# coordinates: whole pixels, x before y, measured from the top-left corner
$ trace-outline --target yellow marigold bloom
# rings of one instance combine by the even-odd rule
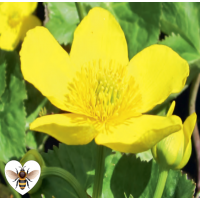
[[[156,105],[161,103],[172,93],[180,92],[184,85],[189,72],[189,67],[186,61],[171,49],[163,45],[153,45],[145,49],[132,58],[129,63],[126,39],[121,27],[112,15],[104,9],[96,7],[90,10],[89,14],[83,19],[75,31],[70,56],[62,49],[46,28],[38,27],[28,32],[23,44],[20,54],[21,58],[21,67],[24,78],[31,83],[38,89],[57,107],[71,113],[49,115],[37,118],[30,126],[30,129],[46,133],[54,137],[64,143],[71,145],[79,145],[86,144],[94,139],[97,144],[106,146],[118,151],[135,153],[149,149],[166,136],[181,129],[181,119],[176,116],[163,117],[143,114],[150,110]]]
[[[6,50],[11,51],[15,49],[15,48],[18,44],[25,36],[26,32],[30,29],[41,24],[40,20],[35,16],[31,14],[35,11],[35,10],[37,6],[37,2],[3,2],[1,3],[0,4],[0,48]]]
[[[152,153],[154,157],[154,158],[162,167],[170,169],[180,169],[184,167],[187,163],[188,162],[191,155],[192,146],[191,141],[191,137],[196,123],[196,119],[197,117],[195,112],[188,117],[187,118],[183,124],[183,125],[182,129],[177,132],[172,134],[165,138],[155,145],[152,149]],[[173,101],[167,114],[168,117],[171,116],[174,110],[175,105],[175,101]]]

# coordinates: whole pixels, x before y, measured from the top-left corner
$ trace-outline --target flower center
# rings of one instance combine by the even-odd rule
[[[139,115],[136,111],[136,106],[133,106],[140,100],[141,96],[138,92],[136,85],[135,87],[134,79],[127,76],[126,65],[125,67],[118,64],[113,61],[103,61],[101,60],[97,62],[90,62],[81,67],[81,71],[76,73],[76,78],[70,83],[68,88],[70,92],[67,96],[67,101],[66,103],[68,107],[70,112],[76,113],[83,114],[96,119],[101,122],[104,122],[108,120],[119,118],[119,117],[126,118],[130,116],[135,116]]]

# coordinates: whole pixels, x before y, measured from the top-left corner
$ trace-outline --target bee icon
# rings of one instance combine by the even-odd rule
[[[19,186],[22,191],[26,186],[26,182],[28,187],[30,190],[28,181],[32,182],[31,179],[33,179],[39,174],[39,170],[35,170],[29,173],[30,172],[28,172],[30,168],[29,168],[26,173],[24,169],[25,167],[25,166],[23,167],[19,167],[21,168],[18,174],[18,170],[15,168],[16,169],[16,173],[11,170],[6,170],[6,173],[10,179],[14,179],[13,183],[14,182],[17,181],[15,190],[17,187],[19,182]]]

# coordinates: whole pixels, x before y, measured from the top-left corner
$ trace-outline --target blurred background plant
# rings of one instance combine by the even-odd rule
[[[5,163],[13,159],[20,160],[28,150],[33,149],[39,150],[47,166],[53,166],[60,167],[67,170],[74,175],[84,188],[88,195],[92,194],[95,164],[96,160],[95,153],[96,147],[94,142],[83,146],[68,146],[60,143],[56,140],[46,135],[29,130],[29,124],[38,116],[55,113],[62,113],[62,111],[53,106],[44,96],[29,83],[24,81],[20,72],[19,51],[22,44],[18,44],[15,51],[0,51],[0,158],[1,164]],[[200,3],[183,3],[179,2],[173,3],[130,3],[126,2],[120,3],[102,3],[82,2],[81,5],[85,14],[93,7],[98,6],[102,7],[110,11],[115,17],[120,24],[125,34],[127,40],[129,51],[129,58],[131,58],[137,53],[146,47],[156,43],[166,45],[170,47],[189,63],[190,67],[190,74],[185,87],[181,93],[172,95],[162,104],[153,109],[150,113],[165,116],[171,102],[175,98],[176,104],[174,114],[180,116],[183,122],[191,114],[196,111],[198,117],[200,113],[200,96],[198,92],[200,78],[199,74],[200,70]],[[158,165],[152,159],[151,151],[149,151],[135,155],[127,155],[107,149],[106,155],[102,197],[139,197],[152,196],[156,186]],[[39,3],[37,8],[34,13],[49,30],[66,51],[70,52],[74,31],[80,21],[78,11],[75,3],[71,2],[48,2],[44,3]],[[199,137],[198,126],[196,126],[193,135],[193,144],[192,155],[187,165],[183,168],[183,172],[180,171],[170,170],[164,192],[162,197],[192,197],[193,195],[195,186],[193,181],[188,180],[188,178],[197,182],[195,194],[197,197],[200,190],[200,141]],[[77,197],[72,187],[59,177],[47,177],[38,191],[30,195],[32,197],[41,197],[42,194],[46,197]],[[9,197],[14,194],[6,185],[3,175],[3,165],[1,165],[0,190],[0,197]],[[197,117],[197,125],[200,125],[199,120]],[[30,196],[26,193],[25,197]],[[60,185],[59,189],[56,187]]]

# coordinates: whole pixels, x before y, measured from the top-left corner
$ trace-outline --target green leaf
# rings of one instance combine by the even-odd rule
[[[30,149],[37,149],[38,145],[37,147],[37,144],[36,138],[33,131],[28,131],[26,135],[26,146]]]
[[[153,197],[158,179],[158,166],[155,161],[151,160],[150,162],[143,162],[139,159],[136,159],[135,155],[128,155],[124,154],[123,156],[118,152],[114,152],[110,149],[107,148],[107,156],[105,162],[105,171],[103,185],[102,197],[112,198],[113,197],[122,198],[126,196],[129,197],[133,196],[134,198],[139,197]],[[60,144],[59,148],[55,147],[47,153],[42,154],[44,160],[47,166],[55,166],[60,167],[66,170],[76,177],[76,178],[91,197],[92,194],[96,159],[96,145],[93,140],[90,144],[81,146],[71,146]],[[163,196],[168,198],[175,197],[192,197],[195,187],[195,185],[192,181],[187,179],[186,175],[182,175],[181,170],[170,170]],[[77,197],[75,192],[68,183],[61,178],[53,176],[44,179],[41,188],[35,193],[30,195],[33,197],[40,197],[42,193],[47,197],[51,197],[53,196],[58,198],[63,197]],[[181,188],[187,188],[185,190]]]
[[[49,135],[38,132],[33,131],[29,130],[26,135],[26,147],[28,147],[30,149],[38,149],[40,151],[44,151],[44,147],[45,143],[49,137]]]
[[[41,110],[41,109],[45,107],[47,111],[47,114],[57,113],[60,110],[57,108],[49,102],[47,98],[42,95],[39,90],[38,90],[31,84],[27,82],[25,82],[26,86],[27,94],[28,97],[25,101],[26,112],[27,112],[26,126],[27,130],[29,128],[29,124],[34,121],[36,117],[38,117]]]
[[[48,153],[43,153],[42,155],[45,162],[47,166],[53,166],[60,167],[68,171],[76,177],[85,190],[90,187],[93,181],[96,151],[96,145],[93,141],[91,144],[80,146],[69,146],[64,144],[60,144],[58,149],[56,146],[53,150],[49,150]],[[52,176],[43,180],[41,188],[35,193],[30,196],[33,197],[41,197],[41,194],[44,194],[46,198],[53,196],[57,198],[65,197],[78,197],[76,193],[70,185],[66,181],[59,177]]]
[[[119,161],[116,166],[113,172],[113,175],[111,181],[111,189],[115,198],[123,198],[125,193],[127,197],[131,195],[135,198],[140,197],[142,194],[145,188],[148,184],[150,178],[152,162],[141,162],[140,159],[136,159],[134,155],[123,155],[123,156]],[[145,197],[151,197],[151,195],[149,195]]]
[[[87,191],[90,196],[92,195],[93,185],[95,170],[96,156],[97,146],[94,141],[87,145],[69,146],[64,144],[60,144],[58,148],[54,146],[54,149],[42,154],[44,160],[47,166],[55,166],[60,167],[66,170],[72,174],[80,183],[83,187],[85,191]],[[50,197],[54,196],[58,198],[65,197],[78,197],[72,187],[61,178],[53,176],[48,178],[44,179],[41,187],[37,192],[31,195],[31,197],[40,197],[42,193],[46,197]],[[108,197],[112,196],[110,188],[110,181],[114,167],[117,162],[121,156],[121,153],[117,152],[112,152],[112,150],[107,148],[105,164],[105,172],[103,188],[103,197]],[[57,187],[59,184],[59,188]]]
[[[117,164],[113,172],[111,183],[111,189],[115,198],[123,198],[125,193],[127,197],[131,195],[135,198],[141,197],[142,198],[148,198],[146,197],[152,198],[155,190],[158,179],[158,172],[159,168],[155,161],[147,162],[143,162],[139,160],[141,159],[136,159],[134,155],[128,155],[128,156],[124,154]],[[195,183],[187,179],[186,175],[183,175],[180,170],[170,170],[162,198],[181,198],[185,197],[190,198],[193,196],[195,188]]]
[[[114,168],[120,158],[121,158],[122,154],[119,152],[112,151],[112,150],[107,148],[107,156],[105,160],[105,169],[103,183],[102,194],[102,198],[112,198],[114,197],[110,188],[110,183]],[[87,191],[90,196],[92,196],[93,190],[93,181],[92,184],[90,188]],[[94,173],[95,175],[95,170]]]
[[[31,149],[34,149],[39,148],[41,151],[41,147],[42,149],[44,144],[45,143],[48,136],[45,134],[38,133],[33,131],[30,131],[29,128],[30,123],[34,121],[39,115],[39,112],[40,114],[42,108],[46,108],[47,112],[47,114],[58,113],[59,109],[54,106],[49,102],[47,98],[42,95],[34,86],[27,82],[25,82],[26,86],[27,94],[28,98],[25,101],[25,105],[27,114],[26,123],[26,132],[27,130],[26,139],[26,146]]]
[[[200,58],[200,55],[195,48],[191,45],[178,34],[179,35],[175,35],[173,32],[171,35],[172,36],[166,37],[164,38],[166,39],[160,42],[161,44],[169,46],[175,51],[183,58],[189,62],[187,63],[193,63]]]
[[[171,170],[169,174],[169,179],[168,177],[166,185],[167,184],[162,196],[164,198],[192,198],[194,194],[195,190],[195,188],[196,184],[191,180],[190,181],[187,177],[187,174],[183,174],[180,170],[174,171],[176,170]],[[172,187],[175,186],[177,187]]]
[[[6,84],[6,61],[3,56],[0,56],[0,76],[1,74],[0,79],[0,98],[1,96],[5,90]]]
[[[192,45],[200,54],[200,46],[199,27],[200,23],[199,19],[200,13],[199,15],[200,4],[198,3],[186,2],[167,2],[162,4],[161,27],[161,30],[169,35],[173,32],[176,34],[180,34],[182,38]]]
[[[169,2],[165,3],[162,3],[161,27],[161,30],[169,35],[169,36],[159,43],[166,45],[170,47],[175,51],[182,57],[187,60],[190,66],[190,75],[187,81],[187,86],[193,80],[198,72],[200,72],[200,35],[199,31],[200,25],[200,3],[184,2]]]
[[[3,105],[0,111],[0,149],[1,155],[0,153],[0,158],[3,162],[7,162],[11,159],[18,159],[24,155],[25,151],[25,118],[26,114],[23,102],[26,97],[26,94],[24,82],[20,69],[20,63],[18,54],[15,52],[8,52],[0,51],[0,60],[5,59],[7,64],[6,71],[7,69],[6,78],[6,87],[1,97],[1,102]],[[5,76],[5,73],[3,73],[2,76]]]
[[[140,158],[142,162],[143,161],[147,161],[148,162],[153,159],[153,156],[151,152],[151,149],[148,150],[144,152],[138,153],[136,154],[136,158]]]
[[[65,45],[72,42],[73,36],[74,31],[76,27],[79,22],[79,19],[75,4],[74,2],[49,2],[45,4],[46,8],[46,18],[49,18],[46,24],[45,25],[53,35],[60,44],[65,44]]]
[[[103,181],[102,196],[104,198],[110,197],[108,198],[114,197],[111,190],[110,185],[110,183],[114,169],[119,160],[122,156],[123,155],[119,152],[113,152],[107,156],[105,162],[105,173]]]
[[[25,82],[26,86],[27,94],[28,97],[26,101],[25,99],[25,104],[27,115],[26,123],[26,127],[27,129],[29,128],[29,124],[34,121],[37,116],[38,116],[41,109],[42,108],[44,107],[48,100],[37,90],[34,86],[27,82]]]

